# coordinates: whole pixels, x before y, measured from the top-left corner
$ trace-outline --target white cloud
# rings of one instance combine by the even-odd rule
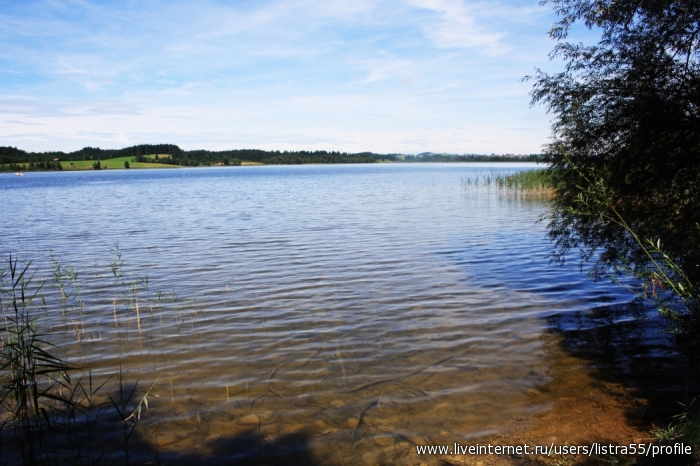
[[[411,61],[407,60],[397,59],[387,57],[387,58],[379,60],[374,60],[358,63],[357,67],[364,70],[367,74],[366,78],[360,82],[364,83],[371,83],[399,76],[406,76],[411,74],[410,71]]]
[[[451,47],[478,48],[489,54],[501,54],[506,52],[510,49],[502,41],[504,34],[499,32],[489,32],[485,26],[478,24],[475,18],[474,9],[469,3],[461,0],[408,0],[411,5],[433,12],[438,16],[437,21],[424,24],[422,27],[426,35],[431,38],[438,47],[451,48]]]

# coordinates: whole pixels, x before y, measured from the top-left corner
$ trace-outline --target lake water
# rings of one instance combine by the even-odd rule
[[[371,164],[26,173],[24,177],[0,176],[0,198],[4,219],[0,234],[0,256],[5,263],[10,253],[38,271],[34,281],[47,280],[44,289],[49,305],[41,324],[50,327],[62,354],[102,378],[122,368],[124,379],[145,388],[156,380],[149,411],[142,413],[140,440],[174,462],[200,458],[273,460],[278,455],[294,454],[320,464],[410,464],[437,460],[416,455],[414,444],[449,444],[515,432],[552,407],[557,395],[541,395],[541,388],[552,382],[553,367],[566,358],[551,330],[579,326],[585,316],[631,302],[631,294],[613,284],[588,282],[574,263],[561,267],[549,264],[545,223],[536,223],[547,207],[545,199],[504,194],[468,181],[492,175],[537,167],[533,164]],[[79,272],[76,281],[65,275],[62,282],[69,297],[61,303],[50,254],[65,267]]]

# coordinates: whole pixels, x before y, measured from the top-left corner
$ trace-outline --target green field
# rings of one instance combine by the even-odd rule
[[[129,162],[131,168],[137,169],[146,168],[180,168],[180,166],[176,165],[157,163],[134,162],[134,157],[120,157],[100,161],[101,169],[125,169],[124,162]],[[92,169],[95,161],[89,160],[77,160],[73,161],[62,161],[61,164],[64,170],[73,170]]]

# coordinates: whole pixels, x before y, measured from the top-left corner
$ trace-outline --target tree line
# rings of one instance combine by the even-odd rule
[[[118,157],[132,157],[132,161],[188,166],[229,165],[241,165],[242,161],[273,165],[369,163],[386,162],[464,162],[487,161],[541,161],[544,156],[537,154],[518,157],[502,155],[467,154],[463,155],[445,154],[420,154],[416,155],[380,154],[370,152],[352,153],[333,151],[270,151],[255,149],[242,149],[217,151],[201,150],[184,150],[173,144],[142,144],[119,149],[104,149],[93,147],[88,147],[72,152],[53,151],[47,152],[29,152],[13,147],[0,147],[0,170],[40,169],[47,170],[62,170],[61,162],[80,160],[97,162]]]
[[[403,162],[493,162],[540,162],[545,160],[544,154],[531,154],[519,156],[507,155],[497,155],[493,154],[489,155],[481,154],[464,154],[460,155],[454,154],[440,154],[426,153],[428,154],[408,155],[403,157]]]
[[[93,147],[88,147],[72,152],[53,151],[47,152],[29,152],[13,147],[0,147],[0,165],[4,165],[7,170],[25,163],[27,169],[31,163],[32,168],[57,169],[60,162],[80,160],[89,161],[97,161],[121,157],[132,157],[135,162],[150,162],[188,166],[211,165],[240,165],[242,160],[264,164],[350,163],[373,163],[381,161],[396,161],[397,155],[377,154],[369,152],[355,153],[332,151],[269,151],[253,149],[225,150],[221,151],[195,150],[188,151],[171,144],[143,144],[120,149],[104,149]]]

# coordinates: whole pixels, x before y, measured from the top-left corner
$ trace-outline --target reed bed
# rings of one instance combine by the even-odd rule
[[[0,422],[0,465],[11,464],[35,465],[42,464],[129,464],[133,462],[133,436],[158,387],[159,375],[149,386],[142,388],[137,381],[127,382],[126,377],[139,371],[131,367],[104,368],[97,377],[90,366],[101,357],[98,347],[102,339],[101,326],[108,325],[109,319],[95,319],[95,311],[83,299],[78,272],[51,255],[53,269],[48,278],[39,278],[37,269],[12,257],[0,271]],[[110,267],[114,333],[122,348],[124,361],[134,361],[134,355],[142,352],[159,328],[163,328],[163,315],[175,320],[179,331],[191,331],[191,337],[195,339],[201,308],[189,306],[175,296],[160,293],[150,296],[147,278],[138,278],[126,273],[119,249],[115,246]],[[138,456],[151,464],[159,464],[157,450]]]
[[[553,195],[553,181],[551,173],[546,169],[517,171],[504,173],[500,172],[493,172],[476,175],[475,177],[464,177],[461,182],[462,186],[465,190],[474,189],[487,189],[489,192],[496,191],[501,194],[520,196],[526,196],[547,197]]]
[[[550,173],[544,169],[532,170],[522,171],[509,175],[501,175],[497,176],[495,181],[497,186],[502,189],[518,190],[523,191],[550,191],[552,188],[552,179]]]

